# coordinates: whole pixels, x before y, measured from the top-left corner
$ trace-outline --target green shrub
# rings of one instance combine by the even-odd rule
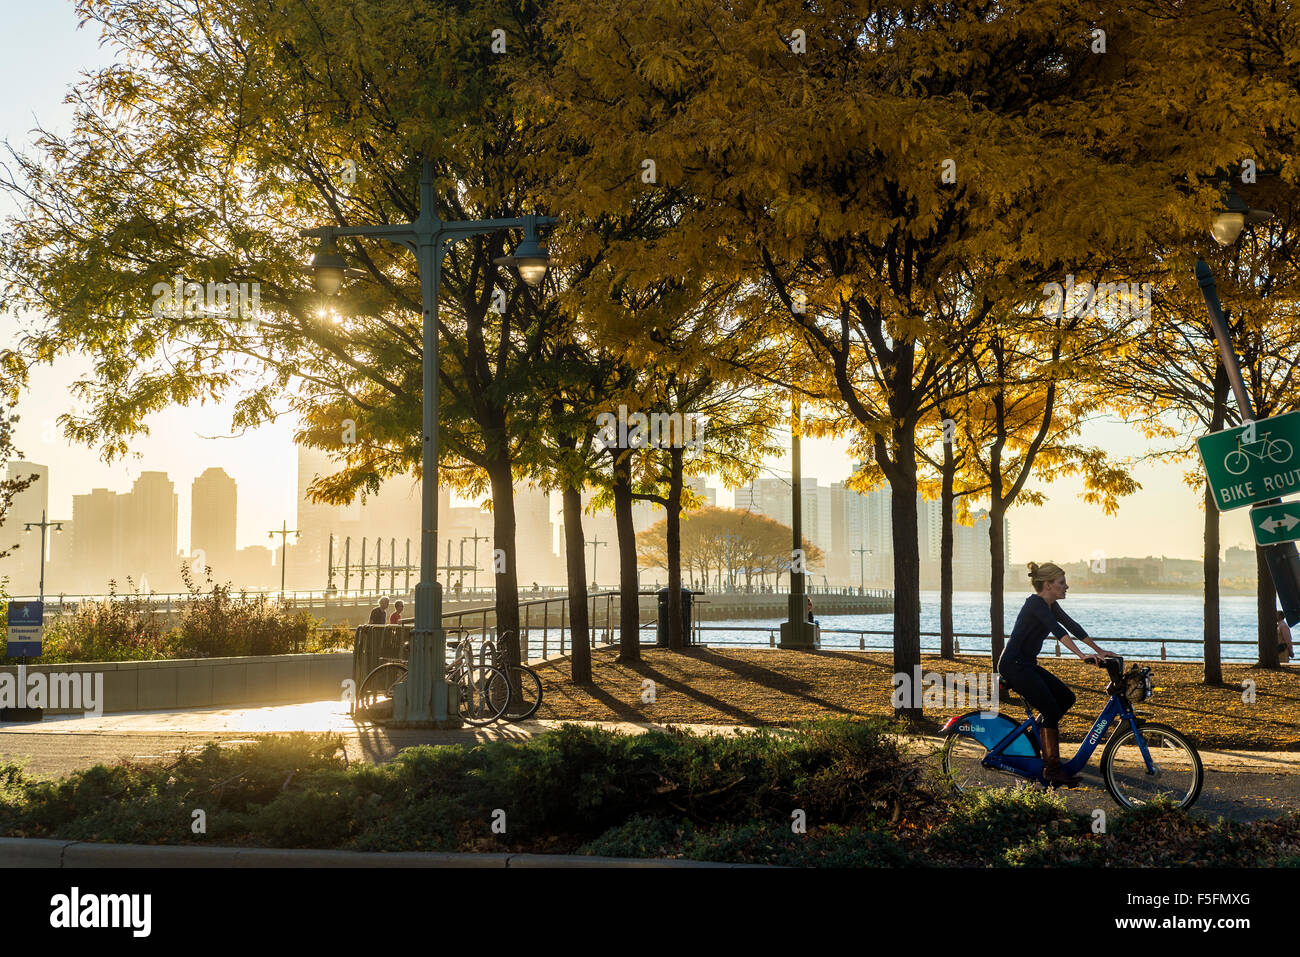
[[[1114,864],[1110,842],[1092,836],[1074,835],[1065,836],[1040,834],[1025,843],[1009,849],[1003,855],[1002,862],[1010,866],[1037,867],[1103,867]]]
[[[181,573],[191,597],[182,607],[178,641],[180,657],[214,657],[276,655],[303,650],[317,622],[309,613],[271,601],[264,595],[251,596],[242,591],[234,596],[230,585],[214,582],[209,571],[206,585],[211,587],[204,593],[200,593],[189,568],[182,565]]]
[[[1002,861],[1006,852],[1035,840],[1041,835],[1049,838],[1078,836],[1089,832],[1086,818],[1069,811],[1061,797],[1035,789],[989,789],[964,794],[948,808],[946,818],[926,834],[925,845],[931,859]]]
[[[177,657],[176,634],[168,627],[164,610],[154,599],[140,594],[128,578],[132,592],[116,596],[116,582],[110,582],[110,598],[99,602],[81,601],[74,611],[49,618],[45,624],[41,662],[55,663],[93,661],[119,661],[152,660]]]
[[[594,840],[582,846],[577,853],[604,857],[649,858],[667,856],[693,828],[688,820],[679,824],[669,819],[636,815],[624,822],[609,829]]]

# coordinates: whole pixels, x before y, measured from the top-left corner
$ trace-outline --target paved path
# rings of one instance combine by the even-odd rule
[[[339,734],[350,762],[381,763],[392,759],[402,748],[420,744],[453,744],[496,739],[521,740],[558,726],[562,721],[533,721],[502,727],[445,731],[427,730],[391,730],[354,722],[338,700],[302,704],[233,709],[210,709],[106,715],[98,717],[52,717],[36,724],[0,724],[0,754],[10,760],[23,760],[31,774],[52,779],[98,763],[113,763],[119,759],[162,760],[174,757],[182,748],[195,749],[212,740],[226,746],[254,740],[253,735],[299,731]],[[1195,812],[1213,817],[1224,815],[1240,820],[1274,817],[1300,805],[1300,752],[1201,751],[1207,778]],[[1095,762],[1082,775],[1082,787],[1060,791],[1070,807],[1086,813],[1098,807],[1109,811],[1116,808],[1101,783]],[[690,724],[675,726],[701,733],[733,733],[750,729],[743,726]],[[627,722],[579,722],[634,733],[662,725]],[[923,751],[940,743],[938,738],[913,738],[910,746]]]

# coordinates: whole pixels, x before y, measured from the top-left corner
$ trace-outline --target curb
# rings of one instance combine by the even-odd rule
[[[629,859],[575,855],[458,853],[442,852],[361,852],[333,850],[114,844],[42,839],[0,838],[0,868],[141,868],[160,867],[183,868],[297,867],[304,868],[338,867],[461,868],[761,868],[765,865],[661,859]]]

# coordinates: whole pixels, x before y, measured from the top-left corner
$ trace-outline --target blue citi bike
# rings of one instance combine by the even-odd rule
[[[1190,807],[1198,798],[1205,776],[1197,749],[1173,727],[1148,721],[1132,705],[1148,700],[1153,692],[1150,669],[1133,665],[1125,673],[1122,658],[1117,656],[1102,660],[1110,679],[1106,687],[1109,700],[1072,759],[1060,762],[1063,771],[1071,777],[1084,768],[1113,723],[1119,723],[1105,746],[1100,761],[1101,776],[1111,798],[1124,808],[1134,808],[1163,796],[1181,808]],[[952,718],[940,732],[945,739],[941,754],[942,769],[957,792],[1004,786],[1007,775],[1046,786],[1041,745],[1041,720],[1026,703],[1026,718],[1019,723],[998,712],[973,711]],[[999,676],[999,701],[1010,692]]]

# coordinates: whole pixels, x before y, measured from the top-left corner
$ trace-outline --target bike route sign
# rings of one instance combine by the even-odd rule
[[[1300,501],[1252,507],[1250,515],[1256,543],[1261,546],[1278,544],[1283,542],[1300,540]]]
[[[1196,440],[1218,508],[1225,511],[1300,492],[1300,412],[1290,412],[1205,436]]]
[[[43,605],[39,600],[30,602],[10,602],[8,606],[7,621],[7,654],[12,657],[20,656],[37,657],[41,656],[41,646],[43,627]]]

